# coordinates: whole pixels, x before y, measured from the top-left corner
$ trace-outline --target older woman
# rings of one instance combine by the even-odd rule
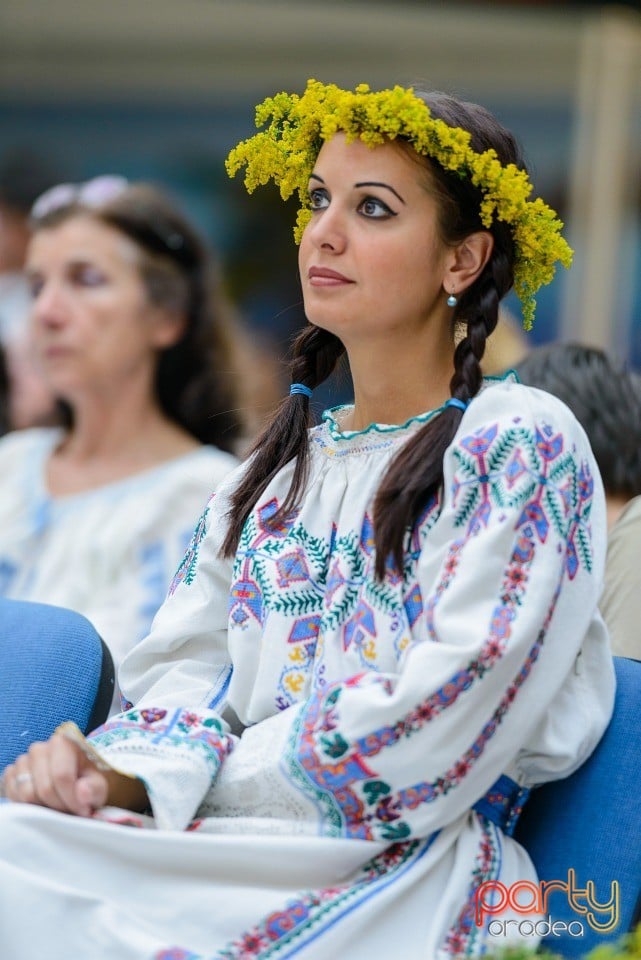
[[[0,595],[68,606],[90,618],[109,646],[116,662],[147,633],[207,497],[237,461],[233,453],[239,432],[232,346],[225,309],[215,288],[210,254],[183,215],[161,192],[147,185],[130,185],[120,178],[102,177],[81,186],[60,185],[41,197],[34,207],[26,268],[33,296],[32,327],[34,347],[43,377],[60,405],[62,426],[18,431],[0,440]]]

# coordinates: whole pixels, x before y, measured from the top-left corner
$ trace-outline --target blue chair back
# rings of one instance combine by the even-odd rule
[[[639,911],[641,891],[641,661],[615,657],[617,688],[613,717],[601,741],[587,762],[568,778],[544,785],[531,793],[515,831],[515,836],[530,854],[541,881],[574,882],[573,900],[563,889],[550,890],[546,914],[558,925],[549,931],[543,926],[543,946],[567,958],[582,957],[596,946],[616,941],[640,921]],[[607,924],[608,916],[614,916],[615,905],[582,913],[589,896],[593,903],[605,904],[618,894],[615,929],[595,929],[595,924]]]
[[[47,739],[59,724],[72,719],[85,734],[100,725],[108,717],[114,690],[114,664],[108,649],[90,622],[83,616],[71,610],[51,605],[0,598],[0,772],[34,742]]]

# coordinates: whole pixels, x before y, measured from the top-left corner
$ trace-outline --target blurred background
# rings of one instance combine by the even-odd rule
[[[302,319],[291,230],[295,214],[268,188],[248,199],[240,182],[228,180],[222,163],[230,147],[253,132],[254,104],[281,89],[302,92],[308,77],[351,87],[362,80],[375,87],[421,82],[483,103],[517,134],[526,152],[536,189],[560,213],[576,255],[572,271],[560,270],[552,284],[541,291],[532,344],[572,338],[607,349],[634,368],[641,368],[641,13],[639,3],[489,2],[427,2],[423,0],[277,0],[2,0],[0,7],[0,163],[12,156],[39,156],[60,180],[78,181],[106,172],[153,180],[170,189],[220,251],[229,290],[257,341],[280,354]],[[519,302],[509,299],[518,337]]]

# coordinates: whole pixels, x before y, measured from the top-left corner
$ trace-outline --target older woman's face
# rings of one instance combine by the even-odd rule
[[[78,215],[58,225],[39,229],[31,240],[27,254],[26,269],[33,295],[32,327],[36,354],[44,375],[56,395],[71,402],[81,399],[85,391],[117,391],[130,379],[149,375],[154,368],[158,349],[166,344],[166,319],[150,302],[141,277],[137,247],[119,231],[87,216]]]

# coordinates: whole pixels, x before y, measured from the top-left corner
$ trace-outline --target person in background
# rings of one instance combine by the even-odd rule
[[[9,431],[9,382],[4,348],[0,345],[0,438]]]
[[[609,629],[614,654],[641,660],[641,564],[638,560],[641,556],[641,495],[631,499],[621,512],[618,519],[609,532],[604,588],[600,600],[600,608]]]
[[[614,654],[641,659],[641,476],[641,382],[637,374],[614,361],[604,350],[579,343],[555,343],[533,349],[514,369],[522,382],[547,391],[565,402],[585,429],[597,461],[605,489],[608,520],[608,541],[605,580],[599,607],[608,625]]]
[[[8,382],[7,403],[8,427],[15,429],[53,422],[55,418],[55,402],[35,363],[29,329],[30,293],[24,270],[25,257],[30,235],[29,220],[31,208],[37,197],[56,182],[54,171],[40,157],[29,150],[16,148],[7,152],[0,162],[0,344],[4,350]]]
[[[605,502],[594,457],[575,417],[558,399],[509,379],[485,380],[479,365],[502,298],[515,283],[531,322],[536,291],[571,254],[553,212],[540,200],[528,202],[529,184],[515,140],[485,109],[444,95],[360,87],[353,92],[311,81],[302,97],[280,94],[259,110],[267,129],[234,150],[228,160],[231,173],[246,163],[248,187],[271,180],[301,197],[299,267],[307,321],[293,345],[290,391],[245,462],[213,496],[149,635],[121,664],[121,688],[133,706],[84,740],[67,727],[19,758],[3,775],[6,796],[22,803],[0,804],[0,926],[6,951],[25,960],[82,956],[136,960],[299,957],[303,960],[400,956],[405,960],[482,956],[493,944],[486,917],[476,924],[474,893],[483,880],[536,883],[532,861],[510,834],[530,786],[568,775],[589,756],[609,721],[614,697],[613,663],[595,600],[604,562]],[[320,425],[311,425],[311,395],[346,354],[352,374],[355,401],[326,412]],[[462,323],[467,332],[455,347],[454,330]]]
[[[604,350],[584,344],[569,342],[544,345],[533,349],[513,367],[520,380],[527,385],[545,390],[562,400],[572,411],[586,432],[595,455],[604,485],[608,512],[608,528],[612,528],[630,499],[641,494],[641,390],[638,380],[633,373],[615,362]]]
[[[31,334],[42,376],[58,405],[62,426],[13,431],[0,440],[0,595],[70,607],[90,619],[111,650],[116,666],[129,649],[146,634],[163,599],[206,499],[238,461],[234,451],[242,435],[232,334],[210,253],[184,216],[162,192],[147,184],[129,184],[120,177],[101,177],[80,185],[59,185],[42,196],[34,206],[25,270],[32,296]]]

